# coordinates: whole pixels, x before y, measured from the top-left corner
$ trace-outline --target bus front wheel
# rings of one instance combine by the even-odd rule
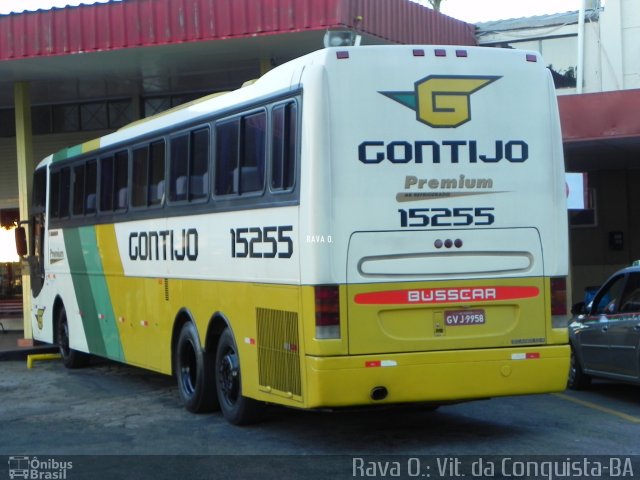
[[[57,326],[57,341],[60,353],[65,367],[71,369],[79,368],[87,365],[89,358],[88,354],[75,350],[70,347],[70,332],[65,308],[61,307],[58,315]]]
[[[228,422],[235,425],[244,425],[255,423],[260,420],[263,407],[262,403],[242,395],[241,372],[238,350],[231,332],[228,328],[222,333],[219,341],[216,356],[216,385],[221,411]]]
[[[193,323],[187,321],[181,329],[177,342],[175,353],[175,361],[176,375],[179,392],[186,409],[193,413],[203,413],[218,409],[218,403],[216,398],[215,383],[213,372],[213,362],[212,355],[202,350],[200,346],[197,330]]]

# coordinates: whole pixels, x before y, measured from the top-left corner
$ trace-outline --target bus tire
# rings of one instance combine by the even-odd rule
[[[586,388],[590,385],[591,381],[591,377],[583,372],[583,370],[579,360],[574,350],[573,346],[571,346],[571,356],[569,373],[567,386],[571,389],[576,390],[580,390]]]
[[[56,339],[61,357],[66,368],[72,369],[84,367],[89,363],[89,355],[85,353],[70,348],[69,332],[69,327],[65,308],[62,306],[58,314],[56,328]]]
[[[183,325],[178,338],[175,351],[175,370],[179,393],[185,407],[189,411],[193,413],[201,413],[213,411],[218,409],[215,386],[215,377],[213,373],[213,359],[211,354],[201,349],[197,330],[193,322],[188,322]]]
[[[263,403],[242,395],[241,371],[237,346],[233,337],[231,330],[227,328],[223,332],[219,340],[216,355],[216,387],[221,410],[223,415],[228,422],[235,425],[246,425],[258,422],[261,418],[263,409]]]

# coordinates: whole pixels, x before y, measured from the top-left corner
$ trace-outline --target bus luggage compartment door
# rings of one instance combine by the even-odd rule
[[[349,350],[351,354],[364,354],[521,346],[545,344],[546,318],[543,261],[540,236],[535,228],[431,231],[364,232],[353,233],[349,244],[347,272]]]

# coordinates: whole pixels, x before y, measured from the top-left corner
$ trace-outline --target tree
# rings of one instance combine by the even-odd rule
[[[428,0],[429,3],[435,11],[440,11],[440,5],[443,0]]]

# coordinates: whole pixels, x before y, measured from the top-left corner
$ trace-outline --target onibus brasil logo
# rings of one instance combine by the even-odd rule
[[[415,82],[415,91],[401,92],[378,92],[415,111],[417,120],[434,128],[455,128],[469,121],[471,117],[470,99],[472,94],[502,77],[499,76],[453,76],[431,75]]]
[[[38,459],[38,457],[20,456],[10,456],[8,460],[9,472],[9,478],[13,480],[17,478],[37,480],[67,480],[67,471],[73,468],[72,462],[68,461],[59,461],[51,458],[43,459]]]

